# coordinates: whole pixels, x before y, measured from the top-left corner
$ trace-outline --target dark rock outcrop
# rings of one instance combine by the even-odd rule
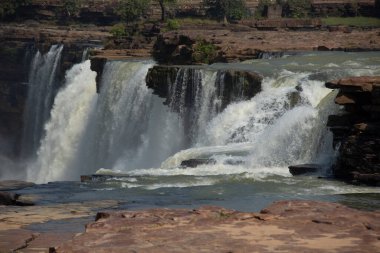
[[[19,199],[21,195],[13,193],[5,192],[0,192],[0,205],[6,205],[25,206],[30,206],[35,204],[31,201]]]
[[[333,89],[340,89],[335,101],[338,104],[344,106],[345,113],[341,115],[331,115],[327,123],[334,135],[334,145],[340,144],[338,158],[333,168],[333,172],[336,177],[352,183],[360,183],[380,186],[380,77],[375,77],[353,77],[330,82],[326,83],[326,87]]]
[[[176,209],[157,209],[137,211],[103,212],[97,216],[97,221],[86,225],[86,232],[55,248],[55,252],[133,252],[260,252],[359,252],[377,252],[379,243],[380,212],[365,212],[352,209],[338,204],[307,201],[281,201],[273,204],[259,213],[245,213],[218,207],[203,207],[194,210]]]
[[[258,74],[254,72],[237,70],[220,70],[217,74],[216,86],[217,90],[216,92],[221,100],[221,109],[223,110],[229,103],[241,100],[246,100],[251,98],[261,91],[261,85],[262,77]],[[149,70],[146,79],[146,83],[149,88],[153,89],[155,94],[167,99],[165,104],[170,104],[170,87],[174,84],[181,69],[190,67],[168,66],[155,66]],[[189,75],[188,80],[190,84],[194,81],[190,78],[194,75]],[[196,68],[192,67],[190,68],[196,70]]]
[[[301,164],[303,165],[299,165],[289,166],[289,172],[294,176],[306,174],[313,173],[320,171],[323,168],[319,165],[315,164]]]
[[[157,40],[154,45],[152,54],[155,60],[162,64],[171,64],[186,65],[190,65],[194,63],[192,58],[193,52],[192,48],[196,41],[196,40],[188,36],[184,35],[165,36],[165,34],[158,36]]]
[[[213,159],[209,158],[199,158],[197,159],[192,159],[186,160],[181,162],[181,166],[186,167],[194,168],[200,165],[210,164],[214,164],[217,162]]]

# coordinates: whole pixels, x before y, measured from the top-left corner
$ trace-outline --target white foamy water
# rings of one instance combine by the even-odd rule
[[[59,83],[57,84],[56,76],[60,62],[63,49],[63,45],[53,45],[47,53],[43,55],[38,51],[35,55],[30,68],[28,82],[29,86],[24,115],[24,123],[22,143],[22,158],[27,159],[36,155],[36,152],[39,147],[41,139],[44,135],[44,125],[49,118],[51,109],[55,95],[58,89]]]
[[[42,141],[38,153],[37,161],[28,168],[28,180],[39,182],[43,182],[70,179],[77,174],[73,169],[68,167],[77,154],[81,137],[84,133],[91,110],[96,102],[96,88],[95,81],[96,73],[90,70],[90,61],[76,65],[66,73],[66,83],[63,89],[56,96],[51,114],[51,120],[45,125],[46,136]]]

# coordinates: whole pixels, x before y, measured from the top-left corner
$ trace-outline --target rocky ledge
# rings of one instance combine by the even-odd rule
[[[334,145],[339,145],[339,154],[336,162],[333,168],[333,172],[336,177],[352,183],[380,186],[380,76],[373,77],[351,77],[326,83],[326,87],[333,89],[340,89],[335,101],[338,104],[344,106],[344,113],[340,115],[333,115],[329,117],[328,124],[334,135]]]
[[[259,213],[246,213],[215,207],[204,207],[193,210],[158,209],[138,211],[105,212],[97,214],[96,221],[87,225],[85,233],[79,235],[55,248],[55,252],[187,252],[315,252],[377,252],[380,247],[380,212],[369,213],[352,209],[338,204],[307,201],[282,201],[273,204]]]
[[[189,64],[204,63],[206,58],[206,63],[221,62],[234,62],[258,58],[265,53],[291,52],[294,51],[327,51],[331,50],[340,51],[367,51],[380,50],[380,42],[379,38],[380,30],[375,28],[369,30],[344,27],[329,27],[319,28],[315,27],[311,30],[292,30],[289,28],[281,28],[273,24],[273,30],[261,30],[248,24],[240,25],[217,26],[189,27],[185,29],[163,33],[159,35],[153,49],[153,56],[157,62],[164,64]],[[201,53],[206,53],[206,57],[198,57]]]
[[[227,70],[219,70],[217,73],[216,83],[217,88],[216,93],[221,100],[221,111],[230,103],[239,100],[246,100],[251,98],[261,91],[262,76],[252,71],[233,70],[229,69]],[[177,79],[186,80],[187,84],[185,85],[187,89],[193,89],[194,79],[196,75],[194,73],[200,69],[195,66],[190,67],[172,66],[155,66],[149,70],[146,79],[146,83],[148,87],[154,90],[154,93],[166,99],[165,104],[171,104],[171,98],[170,89],[175,83]],[[189,98],[191,102],[189,106],[193,106],[193,98]],[[188,94],[192,94],[192,92],[188,90]],[[186,75],[186,79],[182,77]]]

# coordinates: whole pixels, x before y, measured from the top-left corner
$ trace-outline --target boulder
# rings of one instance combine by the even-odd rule
[[[200,165],[210,164],[214,164],[217,162],[213,159],[207,158],[198,158],[196,159],[191,159],[182,161],[181,164],[182,167],[187,167],[194,168]]]
[[[6,192],[0,192],[0,205],[16,205],[17,198],[20,196],[17,194]]]
[[[314,173],[319,171],[322,170],[322,166],[321,166],[317,164],[301,164],[303,165],[299,165],[289,166],[289,172],[294,176],[302,175],[305,174]]]

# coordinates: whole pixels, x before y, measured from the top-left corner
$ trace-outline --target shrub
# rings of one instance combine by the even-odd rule
[[[211,17],[216,18],[219,20],[225,20],[227,19],[228,21],[239,20],[246,17],[250,14],[248,9],[247,8],[244,0],[203,0],[203,2],[207,9],[207,14]]]
[[[283,2],[283,8],[286,15],[286,16],[296,18],[301,18],[309,16],[311,9],[311,1],[309,0],[288,0],[285,2]]]
[[[272,5],[276,3],[271,0],[259,0],[259,2],[255,12],[254,15],[257,18],[263,17],[265,14],[267,7]]]
[[[204,63],[208,64],[212,63],[217,56],[217,50],[216,46],[211,43],[207,42],[203,40],[200,40],[194,45],[193,50],[193,61],[199,63]]]
[[[132,22],[137,20],[141,17],[145,15],[147,11],[149,6],[150,0],[120,0],[118,8],[118,13],[124,21],[128,22]]]
[[[127,35],[126,29],[124,24],[118,24],[114,25],[111,29],[110,32],[113,36],[114,37],[119,39]]]
[[[166,23],[168,31],[169,30],[177,30],[181,27],[180,26],[179,22],[175,19],[168,19]]]
[[[0,19],[2,19],[8,16],[16,14],[17,11],[20,6],[22,6],[30,4],[30,0],[1,0],[0,3]]]

